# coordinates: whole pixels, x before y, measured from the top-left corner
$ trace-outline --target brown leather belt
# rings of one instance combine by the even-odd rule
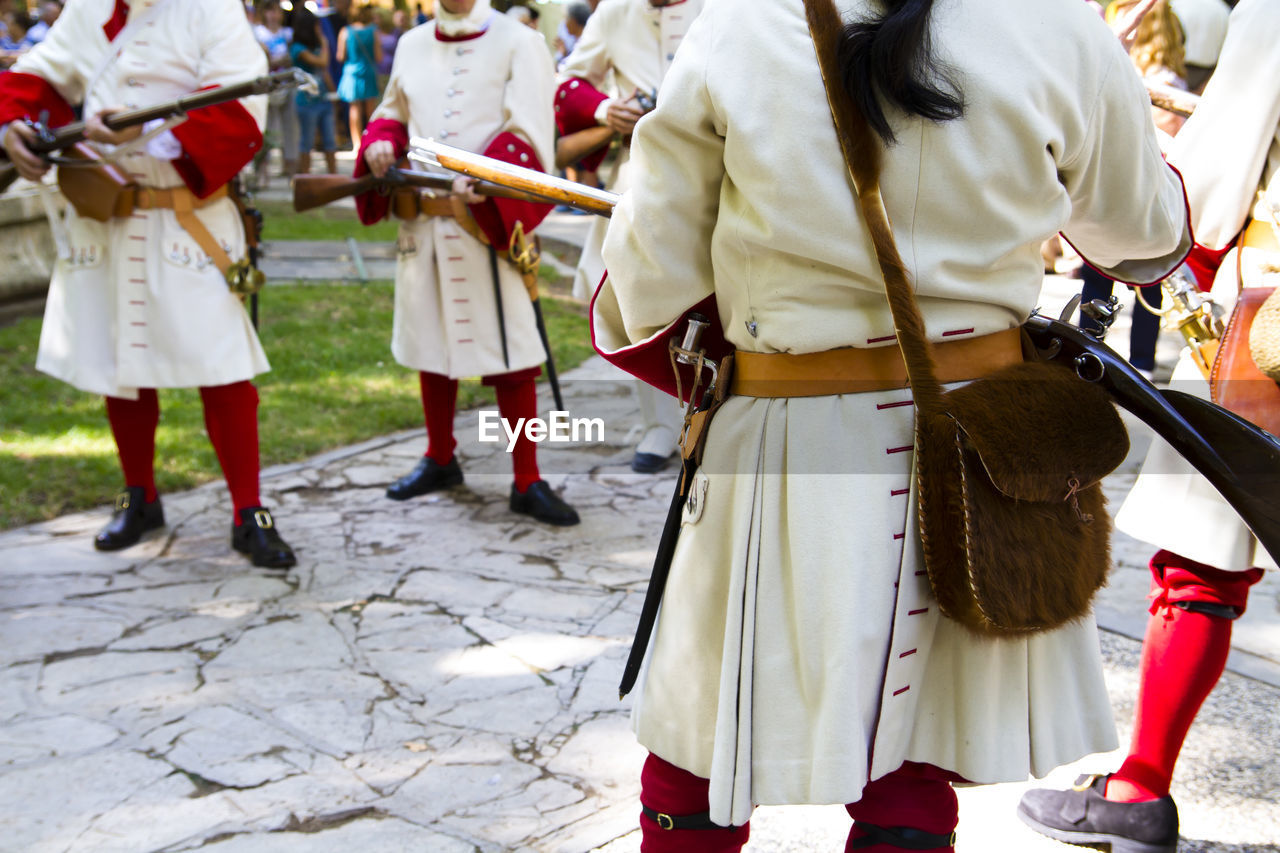
[[[230,257],[194,212],[228,196],[228,187],[224,183],[206,198],[199,198],[186,186],[167,188],[156,188],[140,186],[129,186],[122,189],[117,198],[113,215],[119,217],[129,217],[135,210],[164,209],[173,210],[178,223],[211,259],[216,267],[225,275],[232,265]]]
[[[398,218],[406,220],[416,219],[418,215],[425,215],[429,217],[440,217],[455,218],[455,210],[448,197],[437,197],[429,196],[412,189],[397,190],[393,195],[392,202],[392,213]]]
[[[907,387],[909,383],[900,348],[893,345],[874,348],[842,348],[805,354],[735,352],[729,393],[743,396],[769,398],[819,396],[888,390]],[[933,342],[938,378],[943,384],[980,378],[1004,367],[1024,361],[1020,329],[1016,327],[996,333],[950,341]]]
[[[1246,227],[1240,240],[1241,246],[1272,252],[1280,252],[1280,242],[1277,238],[1275,226],[1261,220],[1252,219]]]

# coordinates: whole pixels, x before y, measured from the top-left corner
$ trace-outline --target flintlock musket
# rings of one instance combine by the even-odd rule
[[[104,117],[104,124],[113,131],[144,124],[149,121],[183,116],[190,111],[254,95],[268,94],[283,89],[297,87],[314,94],[319,91],[316,81],[308,74],[296,68],[276,72],[240,83],[192,92],[170,101],[141,108],[113,112]],[[59,155],[85,140],[86,122],[76,121],[51,130],[45,123],[48,118],[43,116],[34,121],[27,119],[27,123],[36,130],[37,138],[28,144],[28,148],[48,161],[61,166],[97,165],[97,160],[81,156],[67,158]],[[18,176],[15,166],[8,164],[0,168],[0,193],[8,188]]]
[[[336,175],[303,174],[293,177],[293,206],[296,211],[301,212],[332,203],[341,199],[361,194],[372,190],[384,195],[401,188],[433,189],[449,192],[457,174],[392,168],[381,178],[369,173],[358,178]],[[552,203],[547,197],[514,189],[488,182],[479,182],[471,188],[479,195],[540,203]]]

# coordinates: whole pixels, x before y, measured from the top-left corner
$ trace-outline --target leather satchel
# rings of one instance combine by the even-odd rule
[[[925,327],[895,243],[879,189],[881,145],[838,81],[834,52],[843,26],[832,0],[804,0],[838,134],[855,190],[876,248],[916,407],[915,438],[918,514],[926,572],[942,612],[978,635],[1022,634],[1053,629],[1085,615],[1110,566],[1110,525],[1100,481],[1128,455],[1128,434],[1106,391],[1056,363],[1035,360],[1009,366],[948,392],[939,383]]]
[[[1263,313],[1269,305],[1277,307],[1276,289],[1248,287],[1241,290],[1217,353],[1210,376],[1211,399],[1216,403],[1275,435],[1280,435],[1280,384],[1261,370],[1252,352],[1255,337],[1259,337],[1258,322],[1265,322]],[[1268,311],[1274,322],[1280,319]]]

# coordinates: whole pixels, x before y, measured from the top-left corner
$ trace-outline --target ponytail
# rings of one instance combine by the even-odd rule
[[[842,84],[869,124],[886,144],[893,144],[896,140],[880,98],[907,113],[935,121],[944,121],[960,117],[964,110],[963,95],[947,69],[933,61],[929,29],[929,15],[934,0],[882,0],[886,13],[872,20],[847,24],[837,49],[838,67]]]

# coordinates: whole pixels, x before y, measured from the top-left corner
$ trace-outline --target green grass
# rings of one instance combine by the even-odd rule
[[[261,394],[260,437],[263,466],[300,460],[324,451],[402,429],[423,427],[417,374],[394,363],[389,350],[394,288],[386,281],[361,286],[319,285],[269,286],[263,294],[261,339],[274,369],[255,380]],[[28,317],[0,330],[0,529],[54,517],[62,513],[108,503],[122,483],[102,398],[78,391],[33,369],[41,320]],[[195,388],[160,391],[162,416],[157,436],[156,479],[162,493],[185,489],[222,476],[205,433],[199,396]],[[546,295],[541,302],[558,369],[568,370],[591,353],[584,307]],[[460,385],[459,410],[492,400],[492,392],[472,379]]]
[[[399,222],[393,219],[385,220],[371,226],[365,226],[360,223],[354,210],[349,208],[323,207],[299,213],[294,211],[291,204],[284,202],[261,200],[256,204],[264,216],[262,240],[271,241],[294,240],[318,241],[345,240],[350,236],[361,242],[395,242]]]

